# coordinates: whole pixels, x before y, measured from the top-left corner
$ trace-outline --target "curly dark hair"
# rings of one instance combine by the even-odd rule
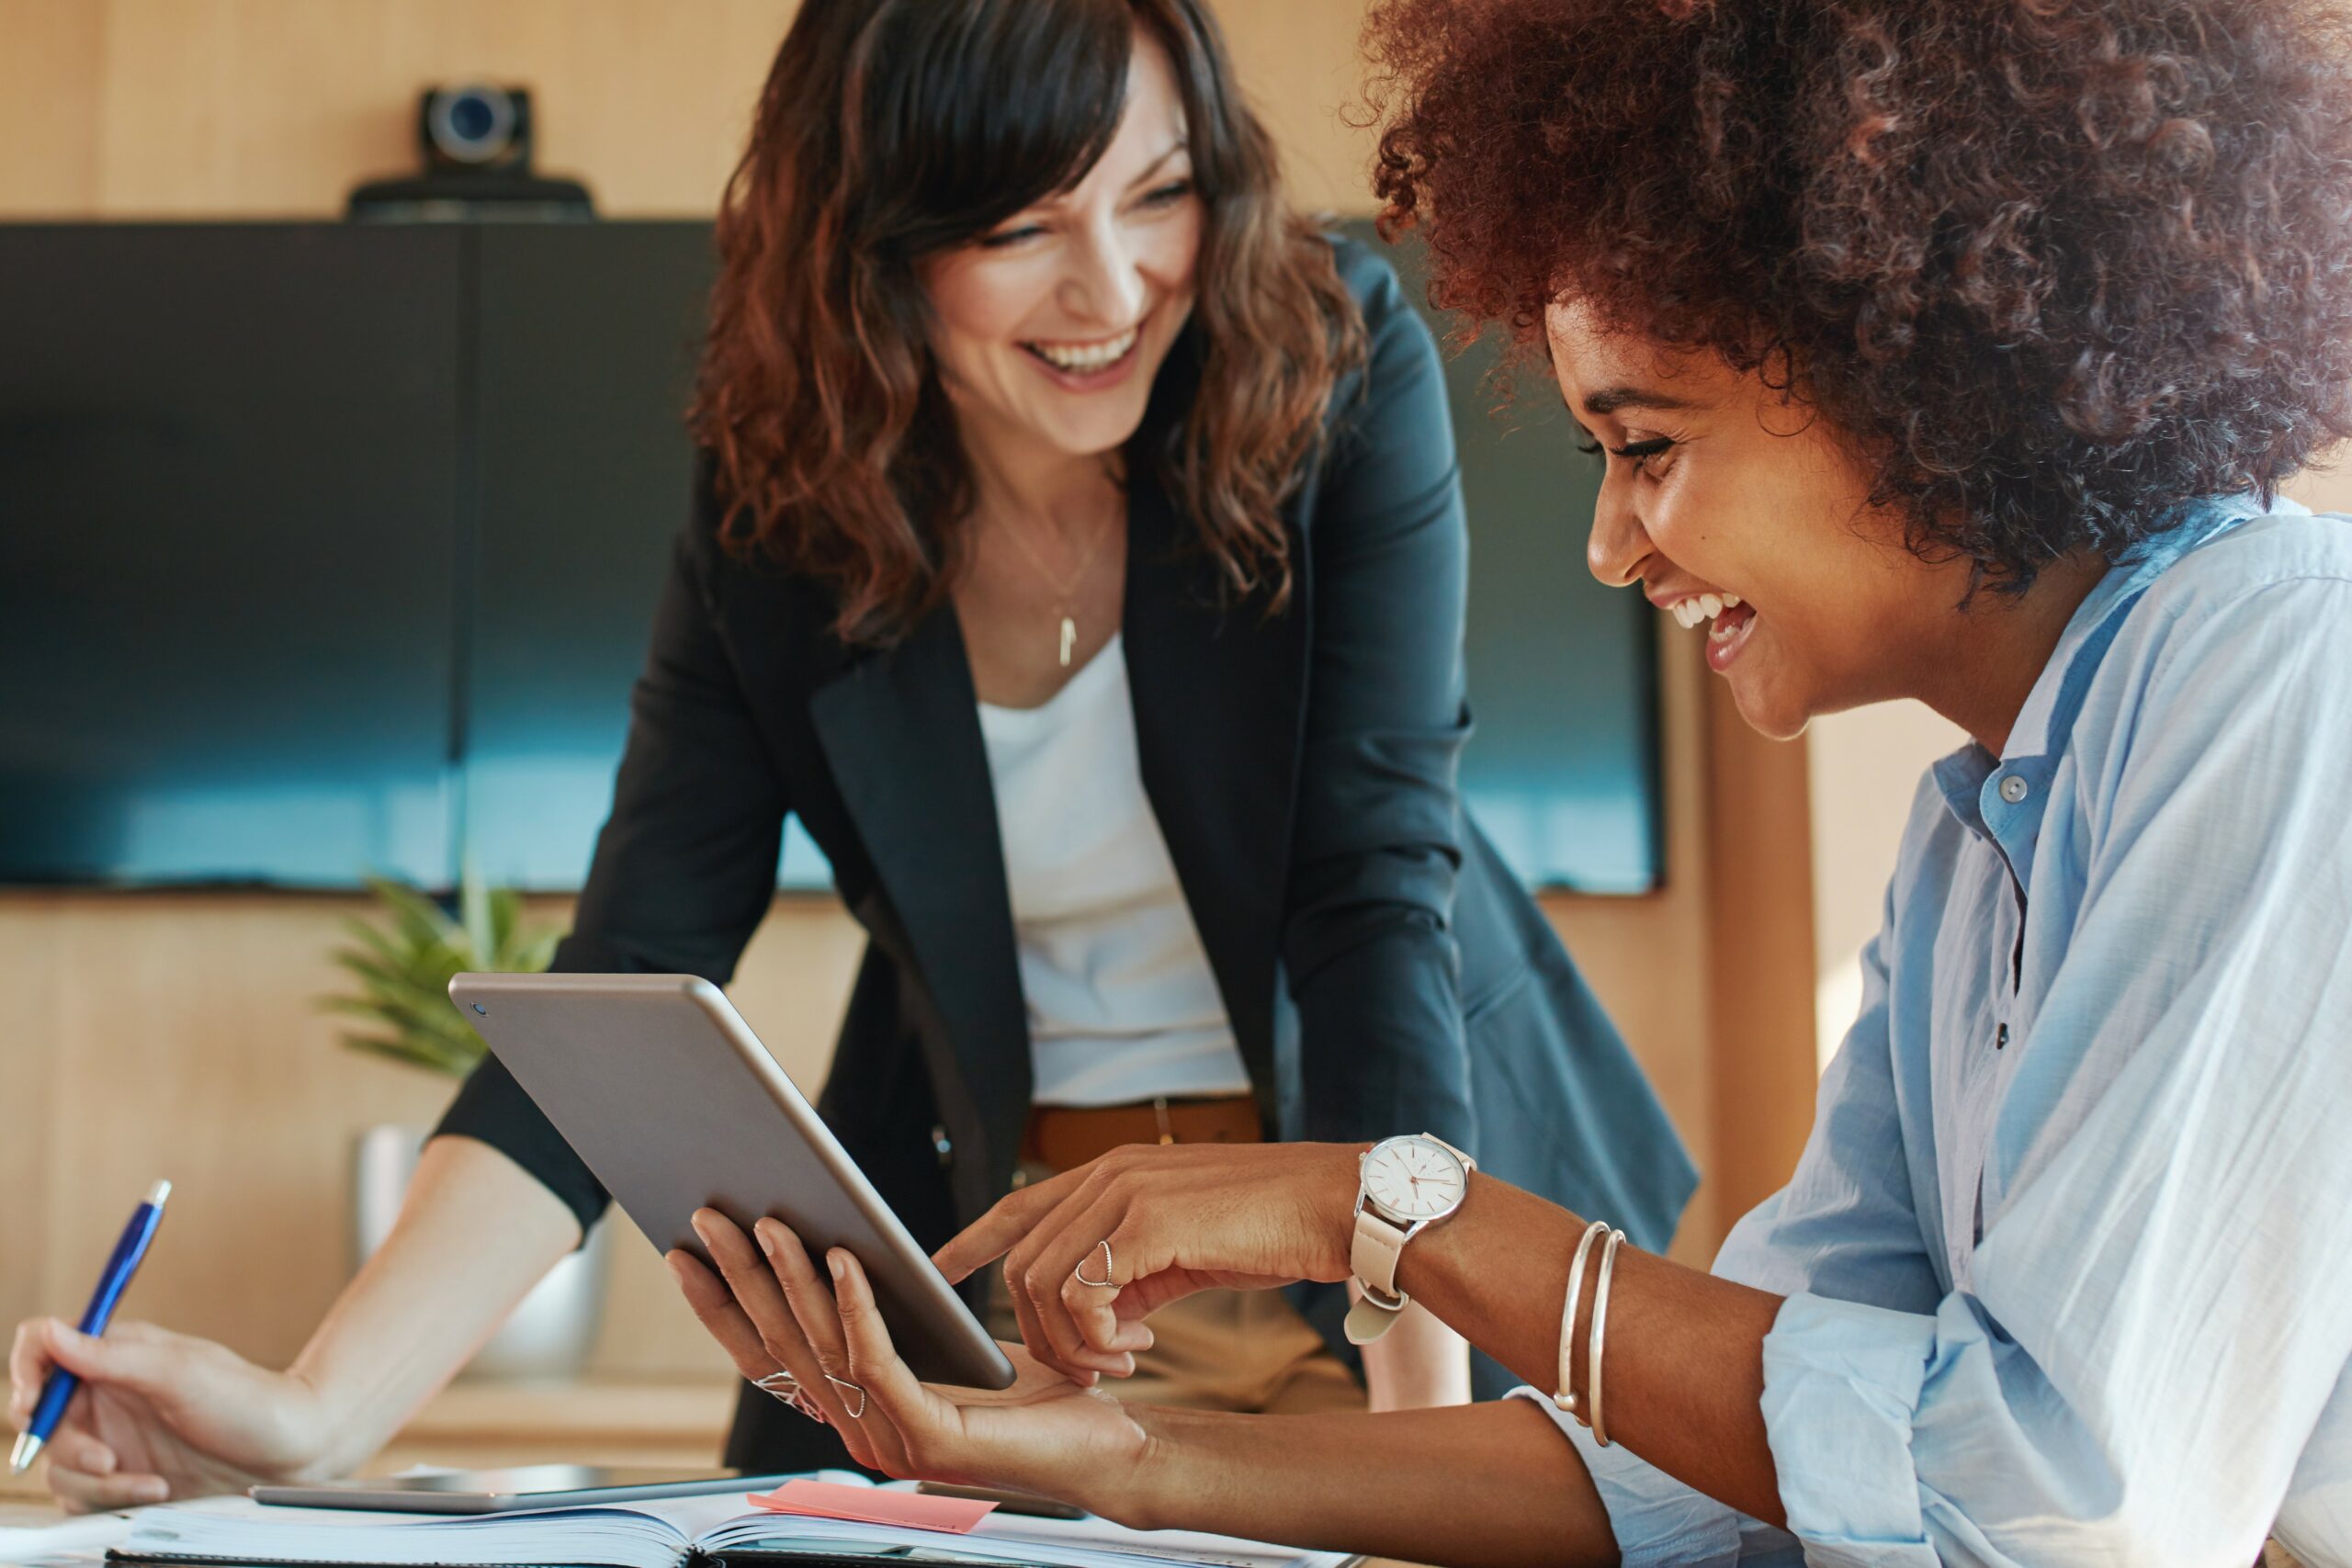
[[[1899,508],[1917,554],[1973,560],[1975,582],[2021,591],[2045,564],[2079,550],[2118,559],[2195,496],[2272,489],[2352,428],[2352,31],[2337,5],[2291,0],[1384,0],[1366,22],[1373,108],[1385,118],[1374,177],[1386,231],[1419,228],[1431,250],[1431,301],[1510,328],[1523,360],[1540,351],[1545,306],[1573,298],[1611,327],[1705,351],[1794,390],[1871,468],[1874,502]]]

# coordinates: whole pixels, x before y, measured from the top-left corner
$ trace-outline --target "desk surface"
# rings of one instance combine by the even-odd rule
[[[736,1396],[734,1382],[598,1382],[536,1385],[459,1382],[437,1395],[366,1469],[376,1475],[423,1462],[480,1468],[556,1461],[705,1468],[716,1463]],[[38,1470],[22,1477],[0,1474],[0,1527],[54,1524],[61,1516],[49,1502]],[[1373,1558],[1363,1568],[1412,1568]]]

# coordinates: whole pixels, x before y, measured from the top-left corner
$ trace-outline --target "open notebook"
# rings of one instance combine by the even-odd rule
[[[1335,1568],[1352,1560],[1202,1533],[1133,1530],[1096,1518],[1069,1521],[992,1514],[967,1534],[751,1510],[743,1495],[727,1493],[663,1500],[489,1515],[443,1516],[266,1506],[242,1497],[146,1508],[107,1556],[119,1561],[190,1563],[383,1565],[387,1568],[541,1568],[545,1565],[582,1565],[585,1568],[673,1568],[738,1559],[774,1563],[788,1559],[854,1560],[866,1563],[1037,1564],[1045,1568]]]

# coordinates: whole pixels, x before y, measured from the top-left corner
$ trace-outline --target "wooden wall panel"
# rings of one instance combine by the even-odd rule
[[[334,215],[354,183],[413,166],[414,96],[424,85],[477,77],[532,87],[541,169],[584,179],[611,216],[682,216],[710,212],[741,151],[761,82],[796,6],[788,0],[0,0],[0,217],[295,217]],[[1246,88],[1282,143],[1296,199],[1309,209],[1363,212],[1370,142],[1337,112],[1356,89],[1357,0],[1227,1],[1220,9]]]
[[[1782,1185],[1797,1162],[1811,1127],[1815,1093],[1815,951],[1808,802],[1808,741],[1771,741],[1750,728],[1739,715],[1725,682],[1711,676],[1707,682],[1709,874],[1705,905],[1710,960],[1707,1077],[1713,1118],[1708,1147],[1713,1229],[1718,1234]]]
[[[0,893],[0,993],[8,996],[0,1133],[0,1325],[39,1312],[76,1311],[132,1203],[157,1176],[175,1182],[166,1235],[139,1279],[125,1311],[211,1337],[268,1365],[289,1361],[350,1272],[351,1152],[362,1131],[382,1122],[430,1124],[452,1092],[449,1081],[352,1053],[336,1043],[337,1022],[311,1002],[344,984],[326,956],[363,899],[300,896]],[[792,1075],[812,1092],[821,1080],[862,938],[831,898],[782,898],[754,941],[734,995]],[[673,1294],[651,1247],[631,1234],[612,1250],[616,1286],[598,1367],[622,1372],[723,1371]],[[560,927],[569,914],[564,900],[536,900],[532,918]]]
[[[1250,101],[1280,149],[1285,183],[1297,207],[1351,216],[1376,209],[1368,186],[1374,139],[1360,127],[1363,75],[1355,45],[1363,9],[1361,0],[1217,0],[1213,4]]]
[[[0,0],[0,218],[31,214],[93,214],[99,180],[98,116],[101,103],[106,10],[101,5],[60,4],[58,0]]]
[[[0,213],[21,216],[332,216],[356,181],[413,166],[414,96],[427,83],[480,77],[533,87],[541,167],[586,178],[608,211],[626,216],[708,212],[739,151],[762,75],[792,8],[781,0],[11,0],[24,55],[51,61],[71,57],[80,35],[95,29],[104,39],[95,92],[77,89],[73,78],[36,82],[29,104],[44,116],[69,103],[77,118],[95,116],[94,158],[78,189],[36,170],[15,148],[0,152]]]
[[[45,1269],[52,1194],[70,1177],[53,1159],[57,1068],[66,1048],[61,1036],[58,998],[61,923],[54,915],[55,899],[38,895],[0,903],[0,998],[6,998],[6,1013],[0,1013],[0,1335],[12,1335],[13,1324],[35,1310],[71,1310],[49,1305]]]
[[[48,1148],[40,1179],[6,1205],[6,1258],[0,1259],[0,1315],[77,1311],[130,1206],[157,1176],[175,1181],[166,1235],[135,1285],[127,1310],[213,1337],[262,1359],[286,1359],[348,1273],[347,1168],[353,1137],[375,1121],[428,1120],[447,1091],[437,1082],[342,1052],[309,1000],[334,984],[324,956],[337,918],[356,902],[340,899],[30,894],[0,896],[0,953],[23,971],[10,976],[11,1025],[31,1024],[7,1044],[7,1081],[41,1083]]]

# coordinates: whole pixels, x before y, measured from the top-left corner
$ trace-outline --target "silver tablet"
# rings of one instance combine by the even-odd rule
[[[763,1215],[783,1220],[816,1257],[842,1246],[864,1265],[899,1354],[923,1381],[1001,1390],[1015,1378],[1004,1355],[717,987],[696,976],[673,975],[468,975],[451,980],[450,998],[631,1219],[661,1250],[682,1247],[708,1262],[690,1217],[707,1205],[746,1227]]]
[[[440,1471],[308,1484],[261,1484],[248,1489],[254,1501],[270,1506],[447,1514],[483,1514],[618,1504],[729,1492],[763,1492],[783,1477],[747,1477],[733,1469],[689,1472],[560,1464],[543,1464],[492,1471]]]

